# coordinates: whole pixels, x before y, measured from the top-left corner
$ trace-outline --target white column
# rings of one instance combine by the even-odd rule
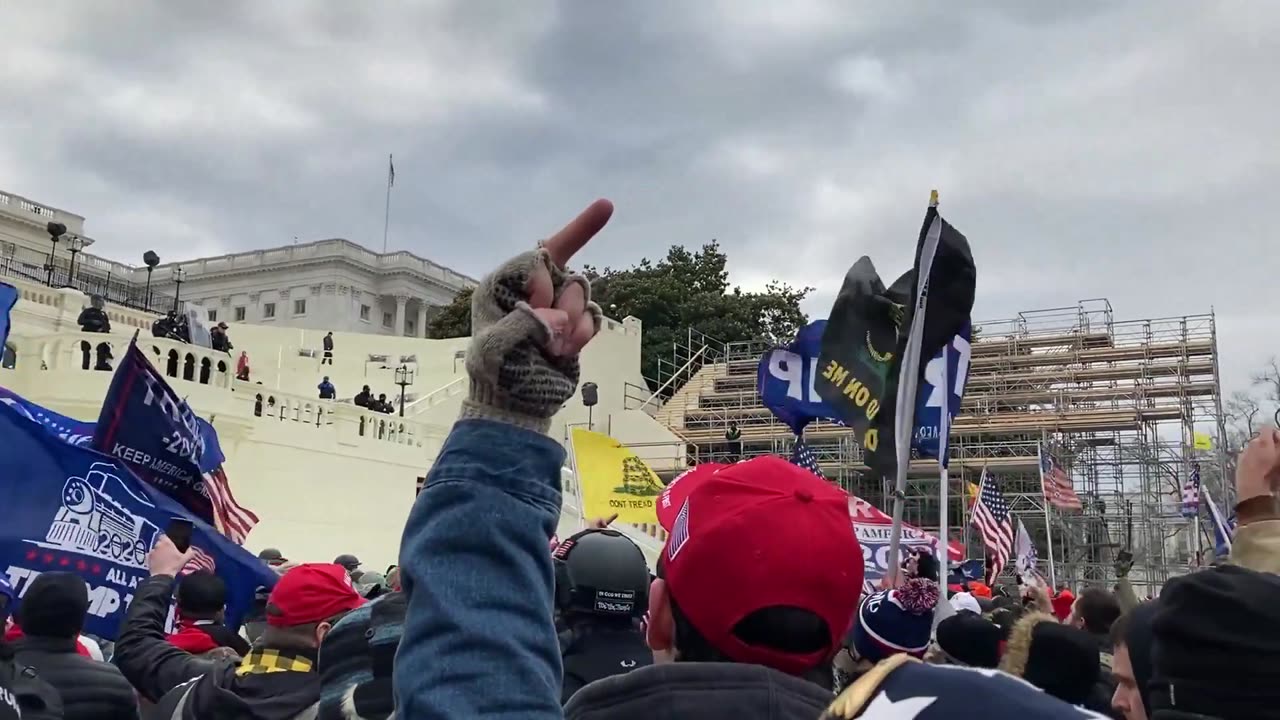
[[[406,305],[407,307],[408,296],[402,295],[396,295],[396,308],[393,329],[393,333],[397,336],[403,336],[405,331]]]
[[[417,338],[426,338],[427,307],[424,301],[418,300],[417,322],[415,328]]]

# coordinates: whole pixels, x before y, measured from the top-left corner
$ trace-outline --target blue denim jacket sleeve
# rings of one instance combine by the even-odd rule
[[[560,693],[562,668],[553,619],[554,577],[548,542],[558,523],[561,504],[560,475],[565,451],[547,436],[492,421],[468,419],[456,422],[408,518],[400,553],[402,586],[408,597],[408,611],[394,666],[397,718],[508,718],[524,720],[561,719]]]

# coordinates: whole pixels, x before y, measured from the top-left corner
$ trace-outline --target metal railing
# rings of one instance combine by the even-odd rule
[[[115,276],[109,271],[103,275],[91,267],[77,263],[73,271],[68,260],[55,256],[52,271],[47,264],[41,265],[21,260],[11,256],[0,257],[0,275],[28,280],[54,288],[74,288],[88,295],[96,295],[111,303],[145,312],[164,314],[174,309],[174,297],[153,291],[148,295],[146,285],[138,286],[132,280]]]

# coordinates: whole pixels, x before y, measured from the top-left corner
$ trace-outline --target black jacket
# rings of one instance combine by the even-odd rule
[[[637,629],[591,628],[579,628],[567,630],[559,634],[563,665],[562,704],[566,703],[581,688],[597,680],[626,673],[652,664],[652,652],[648,647],[644,637]]]
[[[62,700],[64,717],[70,720],[136,720],[139,716],[137,701],[132,687],[118,669],[110,664],[79,655],[76,640],[33,636],[25,636],[13,642],[16,665],[33,667],[40,677],[58,692]]]
[[[323,350],[327,352],[334,350],[334,345],[333,338],[327,335],[323,339]]]
[[[22,720],[61,720],[64,716],[62,700],[58,692],[40,676],[36,669],[16,663],[13,658],[11,646],[0,644],[0,687],[13,694],[12,699],[20,709]],[[0,707],[0,717],[6,717],[5,707]],[[0,697],[0,704],[4,704],[4,698]]]
[[[103,333],[109,333],[111,329],[109,318],[103,309],[92,307],[87,307],[82,310],[77,319],[77,323],[84,332]]]
[[[762,666],[726,663],[669,663],[646,667],[597,681],[578,691],[565,707],[565,720],[651,720],[655,718],[694,718],[704,720],[817,720],[834,699],[831,693],[812,683]]]
[[[320,684],[318,672],[283,672],[237,675],[238,664],[232,661],[201,659],[177,648],[168,642],[164,634],[164,623],[170,602],[174,577],[158,576],[149,579],[137,588],[115,649],[114,661],[129,680],[146,698],[156,704],[152,717],[167,719],[176,717],[188,720],[210,718],[234,718],[246,720],[291,720],[311,714],[319,699]]]

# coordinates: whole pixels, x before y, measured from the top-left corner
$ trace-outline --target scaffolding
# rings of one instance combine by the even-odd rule
[[[1173,575],[1184,573],[1212,551],[1212,534],[1180,513],[1180,490],[1194,464],[1200,468],[1203,490],[1228,507],[1225,459],[1219,452],[1194,450],[1195,433],[1224,438],[1214,314],[1117,321],[1107,299],[1090,299],[1069,307],[1023,312],[1013,318],[974,324],[970,370],[961,412],[951,426],[952,540],[967,543],[970,557],[981,557],[980,540],[963,532],[967,518],[966,488],[977,483],[984,467],[1001,484],[1015,517],[1025,522],[1043,562],[1048,563],[1047,527],[1053,530],[1053,553],[1059,581],[1074,584],[1111,584],[1115,551],[1128,548],[1136,557],[1131,579],[1139,589],[1154,592]],[[760,343],[722,343],[692,330],[676,342],[659,384],[667,390],[650,411],[688,443],[688,455],[697,462],[723,462],[765,454],[789,454],[796,438],[762,405],[756,390],[757,363],[766,346]],[[889,482],[871,475],[850,430],[819,420],[804,435],[826,477],[882,508],[888,508]],[[911,463],[904,516],[905,521],[936,532],[940,508],[936,460],[916,458]],[[1037,453],[1042,443],[1054,453],[1072,478],[1084,511],[1067,514],[1051,507],[1047,526]],[[741,431],[739,440],[726,439],[731,425]]]

